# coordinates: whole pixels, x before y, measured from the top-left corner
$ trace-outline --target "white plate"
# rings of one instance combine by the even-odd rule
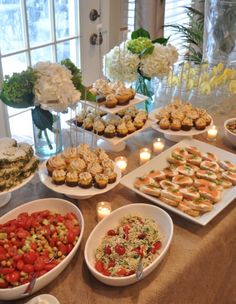
[[[114,227],[118,226],[120,221],[124,216],[131,215],[136,215],[140,216],[144,218],[149,218],[154,220],[157,225],[160,232],[161,237],[162,241],[162,245],[158,257],[148,266],[143,270],[143,274],[142,278],[144,278],[154,270],[162,260],[166,254],[170,245],[172,239],[173,233],[173,223],[169,215],[165,211],[158,207],[146,204],[129,204],[115,210],[107,217],[102,220],[93,230],[90,234],[87,240],[85,247],[84,254],[86,263],[89,269],[94,276],[99,280],[104,283],[108,285],[115,286],[124,286],[136,283],[137,279],[135,274],[125,277],[109,277],[102,274],[95,269],[95,253],[97,248],[101,243],[102,239],[109,229],[113,229]]]
[[[211,120],[211,124],[208,126],[203,130],[198,130],[193,127],[192,128],[191,130],[187,131],[182,130],[178,131],[173,131],[170,129],[165,130],[161,129],[159,125],[156,122],[157,120],[155,116],[162,108],[157,108],[159,109],[156,109],[149,114],[149,118],[152,120],[153,120],[152,128],[168,136],[172,136],[191,137],[194,135],[196,135],[207,132],[207,131],[213,124],[213,119]]]
[[[88,101],[80,100],[81,103],[88,105],[94,108],[97,107],[99,107],[99,109],[107,113],[114,114],[118,113],[120,111],[143,102],[148,99],[148,97],[141,94],[136,94],[134,99],[130,100],[130,102],[126,105],[122,106],[118,105],[116,107],[112,108],[108,108],[101,104],[100,106],[99,103],[93,102]]]
[[[210,152],[216,154],[220,159],[227,160],[234,162],[236,158],[234,154],[197,140],[191,139],[185,139],[163,152],[159,155],[155,157],[147,163],[124,176],[121,180],[121,184],[122,184],[132,190],[144,197],[150,200],[156,204],[161,206],[191,221],[204,226],[208,223],[219,213],[227,206],[229,205],[236,196],[236,186],[229,189],[223,191],[222,199],[217,203],[213,206],[213,210],[200,216],[196,217],[192,217],[182,212],[176,208],[164,203],[157,198],[151,196],[143,193],[134,187],[134,182],[136,178],[142,176],[152,170],[165,168],[168,164],[167,157],[171,155],[171,151],[177,147],[196,146],[200,151],[205,152]]]
[[[29,301],[24,304],[60,304],[58,300],[53,296],[49,294],[44,294],[37,296],[33,298]]]
[[[116,186],[120,181],[121,177],[121,171],[118,166],[115,165],[115,171],[117,174],[117,178],[115,183],[109,184],[108,184],[106,188],[102,189],[98,189],[94,187],[87,189],[80,188],[79,186],[75,187],[70,187],[65,184],[61,185],[55,185],[52,181],[52,179],[48,174],[46,166],[46,160],[40,167],[39,171],[38,171],[41,182],[47,187],[53,191],[67,195],[69,197],[77,199],[85,199],[93,196],[96,195],[104,193],[110,190]]]
[[[100,135],[102,136],[97,135],[91,131],[88,131],[84,129],[81,127],[76,126],[73,121],[67,121],[67,122],[72,128],[76,130],[77,129],[88,134],[93,135],[98,137],[96,138],[102,139],[107,142],[108,142],[114,146],[119,144],[130,138],[135,135],[152,126],[152,122],[149,120],[147,120],[143,127],[132,133],[127,135],[128,136],[122,137],[118,137],[116,136],[112,138],[105,138],[107,137]]]

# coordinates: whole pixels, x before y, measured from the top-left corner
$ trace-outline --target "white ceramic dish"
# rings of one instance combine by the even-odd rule
[[[236,147],[236,134],[235,134],[229,130],[226,126],[229,122],[236,121],[236,118],[231,118],[227,120],[224,123],[224,132],[225,136],[232,146]]]
[[[51,177],[48,175],[46,167],[46,160],[40,167],[39,171],[38,171],[41,182],[47,187],[52,190],[59,193],[64,194],[69,197],[76,199],[85,199],[93,196],[96,195],[104,193],[112,189],[120,182],[121,176],[121,171],[118,166],[115,165],[115,172],[117,173],[117,177],[116,182],[107,185],[107,187],[103,189],[98,189],[94,187],[92,187],[88,189],[83,189],[78,186],[79,187],[70,187],[65,184],[61,185],[55,185],[52,181]]]
[[[116,227],[119,223],[122,217],[126,215],[137,215],[155,220],[159,228],[162,239],[162,246],[160,250],[160,254],[148,267],[144,268],[143,273],[143,278],[152,272],[158,265],[162,260],[166,254],[171,242],[173,234],[173,223],[169,215],[165,211],[158,207],[152,205],[144,204],[130,204],[115,210],[108,217],[104,219],[94,228],[89,237],[86,243],[84,254],[86,263],[89,269],[94,276],[99,280],[105,284],[113,286],[124,286],[132,284],[138,282],[135,274],[125,277],[111,277],[105,276],[96,270],[94,266],[95,264],[95,253],[97,248],[100,244],[102,239],[109,229]]]
[[[191,139],[185,139],[163,152],[159,155],[155,157],[150,161],[142,166],[138,168],[126,175],[121,179],[121,184],[122,184],[140,195],[146,198],[154,203],[171,211],[191,221],[204,226],[208,223],[227,206],[229,205],[236,196],[236,186],[229,189],[223,191],[222,199],[214,205],[213,210],[200,216],[196,217],[192,217],[182,212],[176,208],[169,205],[152,196],[145,194],[134,187],[134,182],[136,178],[142,176],[150,171],[154,169],[162,169],[168,165],[167,157],[171,155],[171,151],[177,147],[196,146],[200,151],[207,152],[211,152],[217,155],[220,159],[224,160],[228,160],[234,163],[236,158],[234,154],[197,140]]]
[[[165,130],[161,129],[159,125],[156,123],[157,119],[155,117],[156,113],[162,108],[158,108],[149,114],[149,118],[153,121],[153,123],[151,127],[155,130],[164,134],[164,136],[168,139],[176,142],[181,140],[187,137],[191,137],[195,135],[201,134],[207,132],[207,131],[213,124],[213,118],[210,125],[208,126],[203,130],[198,130],[193,127],[191,130],[187,131],[179,130],[181,131],[173,131],[170,129]]]
[[[53,296],[49,294],[44,294],[37,296],[33,298],[29,301],[24,304],[60,304],[58,300]]]
[[[7,222],[8,220],[15,219],[20,213],[25,212],[32,213],[36,211],[40,211],[45,209],[60,213],[61,214],[65,214],[68,212],[74,212],[79,220],[81,229],[81,233],[79,238],[76,244],[72,250],[64,260],[53,269],[47,273],[37,279],[33,289],[32,294],[39,290],[50,283],[52,281],[63,271],[70,262],[78,249],[83,235],[84,229],[84,220],[82,215],[79,209],[73,204],[66,200],[59,199],[55,198],[46,198],[32,201],[22,205],[12,210],[0,218],[0,224]],[[0,300],[13,300],[22,298],[26,296],[24,293],[29,283],[22,285],[18,287],[4,289],[0,289]]]
[[[100,106],[97,102],[83,101],[85,100],[80,100],[81,103],[85,104],[94,108],[99,106],[99,109],[107,113],[114,114],[118,113],[120,111],[143,102],[148,99],[148,97],[137,93],[134,99],[130,100],[129,104],[123,106],[117,105],[116,107],[112,108],[108,108],[101,104]]]

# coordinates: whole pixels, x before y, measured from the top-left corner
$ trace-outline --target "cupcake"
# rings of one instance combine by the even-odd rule
[[[67,172],[65,180],[66,185],[70,187],[74,187],[78,185],[78,175],[76,171],[71,171],[73,172]]]
[[[169,119],[165,118],[162,118],[159,123],[160,128],[164,130],[169,129],[170,125]]]
[[[104,172],[107,168],[111,168],[109,169],[114,170],[115,166],[114,168],[114,162],[110,159],[109,159],[102,161],[102,164],[101,164],[104,169]]]
[[[114,94],[110,94],[106,96],[106,100],[105,105],[107,108],[112,108],[116,107],[116,106],[118,102],[118,101],[115,96]]]
[[[183,121],[183,120],[185,117],[184,113],[179,110],[175,110],[171,112],[171,118],[172,120],[177,119],[181,121]]]
[[[78,185],[82,188],[87,188],[85,189],[92,187],[93,180],[92,175],[88,172],[83,172],[79,174],[78,179]]]
[[[131,96],[130,99],[134,99],[135,98],[136,92],[133,88],[129,88],[130,96]]]
[[[131,95],[130,90],[125,87],[120,87],[116,90],[116,94],[115,95],[118,101],[118,105],[127,105],[129,102],[132,96]]]
[[[103,169],[101,165],[99,163],[95,162],[88,164],[87,170],[93,177],[97,174],[102,173]]]
[[[190,118],[194,121],[198,119],[199,117],[199,115],[197,111],[196,110],[192,110],[186,114],[188,118]]]
[[[198,118],[195,122],[195,128],[198,130],[204,130],[206,127],[206,121],[202,118]]]
[[[56,185],[60,185],[64,184],[66,176],[66,174],[65,170],[61,169],[55,169],[52,174],[52,180]]]
[[[119,81],[116,81],[112,83],[110,83],[108,84],[111,89],[111,90],[114,94],[119,87],[124,87],[124,83],[122,81],[118,80]]]
[[[136,118],[142,119],[145,123],[148,117],[148,115],[146,111],[144,110],[139,110],[136,116]]]
[[[128,128],[128,133],[130,134],[136,131],[136,127],[134,125],[132,121],[128,121],[126,124],[127,130]]]
[[[103,174],[96,174],[95,177],[95,182],[94,186],[99,189],[103,189],[107,186],[108,182],[108,178],[107,175]]]
[[[77,149],[78,155],[81,157],[85,154],[89,152],[90,151],[90,147],[89,145],[84,143],[85,144],[80,144]]]
[[[85,118],[85,115],[83,114],[78,114],[77,116],[76,114],[75,123],[76,125],[80,127],[83,125],[83,122]]]
[[[98,162],[98,158],[97,156],[93,151],[89,150],[88,152],[83,155],[83,159],[87,164],[89,163]]]
[[[84,119],[83,125],[82,125],[85,130],[92,131],[93,129],[93,121],[91,117],[88,117]]]
[[[62,152],[62,156],[67,164],[70,163],[70,162],[78,157],[78,153],[77,148],[73,147],[69,147],[67,148]]]
[[[105,128],[105,127],[104,123],[100,120],[96,120],[94,123],[93,127],[94,133],[99,135],[103,135]]]
[[[104,134],[103,135],[108,138],[113,138],[116,134],[116,129],[114,125],[108,124],[110,125],[107,125],[104,131]]]
[[[64,169],[66,168],[66,164],[65,160],[60,156],[62,155],[59,155],[49,158],[46,164],[46,165],[48,172],[49,176],[52,176],[53,171],[56,169],[61,170],[59,169]]]
[[[125,109],[123,110],[122,110],[117,113],[121,118],[125,116],[126,112],[126,109]]]
[[[120,137],[124,137],[128,134],[128,130],[125,123],[124,122],[120,124],[117,126],[117,136]]]
[[[110,168],[106,168],[104,171],[104,173],[108,178],[108,183],[111,184],[115,182],[117,178],[117,176],[116,172],[115,172],[111,169]]]
[[[123,122],[127,123],[127,122],[132,120],[131,116],[128,114],[124,115],[124,117],[122,119]]]
[[[139,117],[135,117],[134,121],[133,122],[136,129],[141,129],[144,125],[145,124],[142,118],[141,120]]]
[[[86,164],[84,160],[80,158],[78,158],[76,159],[71,161],[68,167],[68,171],[72,172],[76,171],[78,174],[82,172],[86,169]]]
[[[174,131],[179,131],[181,128],[181,121],[178,119],[173,119],[172,123],[170,125],[170,129]]]
[[[211,117],[208,113],[205,114],[200,117],[203,118],[206,122],[206,126],[210,125],[211,123],[212,118]]]
[[[134,107],[130,107],[126,112],[126,114],[130,115],[133,120],[136,116],[138,112],[138,110]]]
[[[191,118],[185,117],[183,121],[182,122],[182,127],[181,125],[182,130],[187,131],[191,130],[191,129],[193,126],[193,122]]]

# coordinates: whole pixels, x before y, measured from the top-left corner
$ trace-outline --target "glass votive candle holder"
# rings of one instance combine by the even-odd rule
[[[140,165],[141,165],[147,162],[151,159],[151,151],[150,149],[145,147],[146,148],[141,148],[140,151],[139,155]]]
[[[165,146],[165,140],[162,138],[156,138],[153,142],[153,151],[155,154],[159,154],[160,153],[164,150]]]
[[[123,156],[120,156],[115,158],[115,163],[120,169],[122,173],[124,173],[127,167],[128,163],[128,162],[127,158]]]
[[[97,203],[96,208],[97,217],[97,221],[100,221],[109,215],[110,215],[111,211],[112,211],[111,204],[109,202],[105,201],[100,201],[102,202]]]
[[[217,126],[213,125],[208,129],[207,134],[207,140],[210,141],[215,141],[217,137],[218,131],[218,130]]]

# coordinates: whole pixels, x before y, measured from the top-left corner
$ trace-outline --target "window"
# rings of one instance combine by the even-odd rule
[[[131,38],[131,34],[133,30],[134,32],[135,22],[135,9],[136,5],[135,0],[129,0],[128,3],[128,14],[127,18],[128,22],[128,39]]]
[[[178,24],[181,25],[186,24],[190,21],[186,13],[186,10],[184,6],[191,6],[192,0],[166,0],[165,3],[165,12],[164,25],[174,25]],[[165,38],[170,36],[170,38],[169,42],[175,46],[179,52],[180,56],[182,57],[186,51],[183,46],[183,43],[181,38],[181,34],[177,33],[174,32],[172,28],[168,27],[164,27],[164,34]]]
[[[0,27],[1,25],[0,38],[1,51],[0,56],[0,71],[3,70],[0,75],[1,81],[5,75],[10,75],[14,72],[19,72],[23,70],[39,61],[45,61],[58,62],[68,57],[80,67],[80,62],[79,45],[80,41],[79,32],[79,0],[0,0]],[[32,130],[30,109],[17,110],[19,109],[8,108],[9,120],[12,137],[32,141]]]

